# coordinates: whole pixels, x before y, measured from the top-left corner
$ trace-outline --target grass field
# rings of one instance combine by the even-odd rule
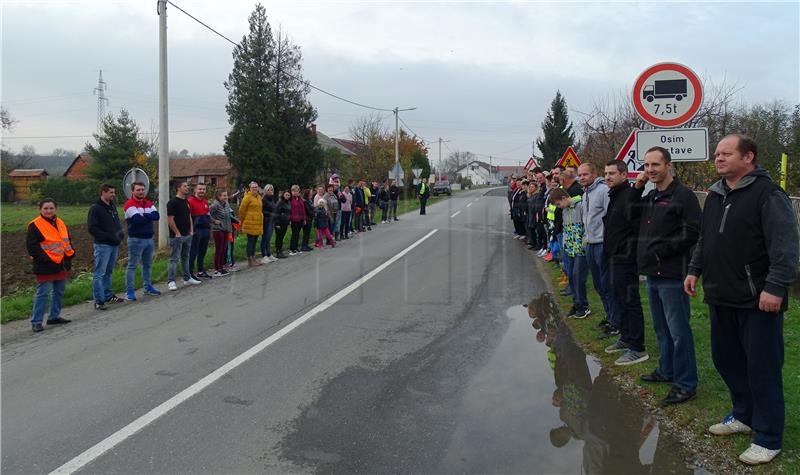
[[[38,206],[34,204],[23,204],[3,203],[0,207],[0,230],[3,232],[25,231],[29,222],[39,215]],[[86,223],[89,205],[65,205],[57,207],[57,216],[63,220],[67,225],[82,224]],[[122,208],[119,206],[120,214],[122,216]]]
[[[707,427],[717,422],[730,411],[730,399],[727,387],[718,374],[711,359],[710,340],[710,325],[707,306],[702,303],[702,290],[697,297],[691,300],[691,322],[695,343],[699,383],[697,397],[686,403],[662,409],[663,413],[677,422],[681,426],[689,428],[698,439],[707,438]],[[785,315],[784,333],[785,339],[784,390],[786,409],[786,421],[783,451],[772,463],[754,469],[752,473],[800,473],[800,385],[800,348],[794,344],[800,336],[800,303],[797,298],[790,298],[789,309]],[[613,343],[613,339],[598,340],[599,331],[595,327],[604,314],[599,296],[594,292],[590,277],[587,286],[592,315],[584,320],[569,319],[568,323],[575,338],[607,368],[615,374],[623,375],[653,394],[657,401],[666,396],[669,386],[665,385],[638,383],[639,376],[652,371],[656,368],[658,359],[658,347],[646,298],[642,299],[645,321],[646,349],[650,356],[649,360],[640,364],[622,367],[613,365],[619,354],[609,355],[604,352],[605,346]],[[750,445],[751,438],[747,435],[738,435],[731,437],[714,437],[713,442],[729,453],[733,460]],[[571,306],[570,297],[557,296],[565,315]],[[547,264],[552,271],[553,288],[558,288],[556,283],[561,272]],[[639,295],[646,295],[642,284]]]
[[[34,288],[28,288],[0,299],[0,322],[4,324],[10,321],[30,318],[33,300]],[[82,273],[68,281],[63,301],[64,307],[92,300],[91,273]],[[15,208],[2,206],[3,232],[9,232],[5,229],[6,212],[17,220],[18,230],[24,230],[32,217],[22,218],[27,215],[35,217],[38,213],[38,208],[34,205]],[[68,224],[84,223],[88,207],[84,206],[59,207],[58,215]],[[166,282],[168,257],[159,257],[152,263],[152,278],[154,283]],[[113,274],[112,281],[113,290],[117,295],[124,296],[125,288],[125,269],[118,264]],[[239,266],[246,265],[246,237],[241,235],[236,238],[234,249],[236,262]],[[419,209],[419,202],[415,200],[403,200],[398,203],[398,215]],[[205,260],[206,268],[213,268],[213,244],[211,244]],[[288,252],[291,230],[284,237],[284,250]],[[309,245],[313,245],[316,238],[316,230],[312,227]],[[141,289],[141,268],[138,269],[136,288]],[[441,198],[429,198],[428,205],[436,203]],[[275,248],[275,235],[273,234],[272,249]],[[380,210],[374,220],[379,223]],[[74,220],[72,223],[68,219]]]

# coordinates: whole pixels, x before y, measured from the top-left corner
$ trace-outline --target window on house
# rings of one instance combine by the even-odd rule
[[[210,180],[210,182],[212,186],[216,186],[217,184],[217,178],[215,177],[211,177]]]

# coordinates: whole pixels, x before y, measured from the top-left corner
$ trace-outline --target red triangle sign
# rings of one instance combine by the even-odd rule
[[[572,146],[569,146],[565,153],[561,158],[556,164],[565,167],[565,168],[571,166],[577,167],[581,165],[581,161],[578,157]]]

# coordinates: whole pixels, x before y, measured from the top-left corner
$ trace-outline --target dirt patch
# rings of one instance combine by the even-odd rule
[[[25,243],[26,231],[2,232],[2,247],[0,267],[2,271],[2,286],[1,293],[3,297],[12,294],[18,290],[33,287],[36,282],[28,256]],[[71,275],[74,276],[79,273],[93,270],[93,240],[87,229],[86,225],[70,225],[69,230],[76,253],[73,259]],[[127,261],[127,246],[124,239],[120,246],[117,266]],[[155,237],[157,241],[157,232]]]

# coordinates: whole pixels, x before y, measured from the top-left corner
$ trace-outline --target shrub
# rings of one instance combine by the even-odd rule
[[[72,180],[62,177],[54,177],[43,181],[32,184],[31,188],[34,196],[54,198],[59,204],[89,204],[93,203],[98,199],[101,182],[96,180]]]

